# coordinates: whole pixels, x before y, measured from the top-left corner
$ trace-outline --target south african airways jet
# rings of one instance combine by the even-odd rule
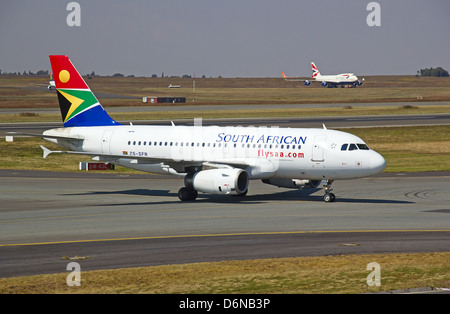
[[[200,192],[214,194],[239,195],[246,196],[250,180],[261,180],[265,183],[280,187],[299,189],[316,188],[323,182],[325,190],[323,199],[327,202],[333,202],[336,196],[330,191],[333,180],[359,178],[376,174],[384,170],[386,166],[385,160],[380,154],[369,148],[363,140],[349,133],[323,128],[313,129],[299,128],[253,127],[185,126],[172,124],[165,126],[121,124],[112,119],[106,112],[67,56],[61,55],[51,55],[50,60],[64,127],[48,130],[38,136],[63,148],[61,151],[52,151],[42,146],[45,158],[52,153],[87,155],[98,161],[103,161],[147,172],[169,174],[184,178],[184,186],[179,189],[178,196],[181,201],[195,200]]]

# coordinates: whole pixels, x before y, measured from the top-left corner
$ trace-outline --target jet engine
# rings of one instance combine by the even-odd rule
[[[307,80],[304,82],[304,85],[308,86],[311,85],[311,82]]]
[[[262,182],[268,184],[280,187],[299,189],[303,189],[316,188],[320,185],[321,181],[322,180],[312,180],[290,179],[285,179],[279,178],[281,179],[262,179]]]
[[[220,168],[218,169],[211,169],[187,174],[184,179],[186,188],[190,188],[202,192],[214,194],[245,195],[247,192],[249,181],[249,177],[247,172],[241,169],[229,168]]]
[[[322,82],[321,85],[323,86],[327,86],[327,82]]]

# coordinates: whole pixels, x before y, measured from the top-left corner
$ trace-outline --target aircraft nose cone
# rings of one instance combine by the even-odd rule
[[[386,167],[386,162],[385,160],[380,154],[376,153],[370,158],[369,162],[370,168],[373,172],[374,173],[378,173],[383,171]]]

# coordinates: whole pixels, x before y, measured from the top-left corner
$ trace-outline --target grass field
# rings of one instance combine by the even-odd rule
[[[327,294],[362,293],[397,290],[418,287],[450,287],[450,253],[425,253],[421,254],[348,255],[317,257],[287,258],[206,263],[200,263],[92,271],[81,272],[81,286],[69,287],[66,283],[67,273],[0,279],[0,293],[87,293],[92,294],[143,293],[222,294],[299,294],[304,293]],[[371,273],[365,269],[370,262],[377,262],[380,266],[380,286],[367,286],[367,276]]]
[[[411,76],[369,76],[362,87],[352,88],[323,88],[318,84],[307,87],[300,82],[287,82],[281,78],[196,78],[195,83],[195,92],[193,88],[193,79],[173,78],[162,78],[126,77],[122,78],[104,77],[96,77],[85,80],[96,95],[109,94],[108,98],[97,96],[104,106],[143,106],[142,97],[155,96],[171,96],[186,97],[189,104],[238,104],[242,105],[259,104],[296,103],[300,104],[309,103],[336,103],[426,101],[450,101],[450,78],[419,77]],[[0,108],[54,108],[58,106],[54,92],[47,91],[45,87],[37,84],[48,84],[48,77],[8,76],[0,76]],[[181,85],[180,89],[168,89],[169,84]],[[123,99],[122,96],[133,97],[135,99]]]
[[[446,113],[450,112],[450,104],[439,105],[411,106],[402,106],[400,103],[399,106],[390,106],[384,107],[380,106],[372,107],[361,106],[359,107],[347,106],[332,108],[285,108],[255,109],[250,105],[245,107],[236,105],[232,110],[202,110],[188,111],[179,106],[177,111],[127,112],[110,112],[111,117],[117,121],[125,123],[129,121],[148,120],[163,120],[192,119],[200,117],[204,119],[231,118],[259,118],[282,117],[303,117],[326,116],[352,116],[375,115],[390,115],[427,114]],[[30,110],[23,108],[23,112],[16,114],[4,114],[0,115],[0,123],[37,122],[61,122],[61,115],[58,113],[34,113]]]

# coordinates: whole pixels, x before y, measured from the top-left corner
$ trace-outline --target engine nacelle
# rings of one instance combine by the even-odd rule
[[[249,182],[249,177],[247,172],[241,169],[218,168],[220,169],[211,169],[187,174],[185,177],[185,186],[201,192],[216,194],[222,194],[239,195],[246,194]]]
[[[316,188],[320,185],[321,181],[322,180],[311,180],[291,179],[276,178],[274,179],[263,179],[262,182],[268,184],[274,185],[275,186],[287,188],[302,189]]]
[[[308,86],[311,85],[311,82],[307,80],[304,82],[304,85]]]
[[[322,82],[321,85],[323,86],[327,86],[327,82]]]

